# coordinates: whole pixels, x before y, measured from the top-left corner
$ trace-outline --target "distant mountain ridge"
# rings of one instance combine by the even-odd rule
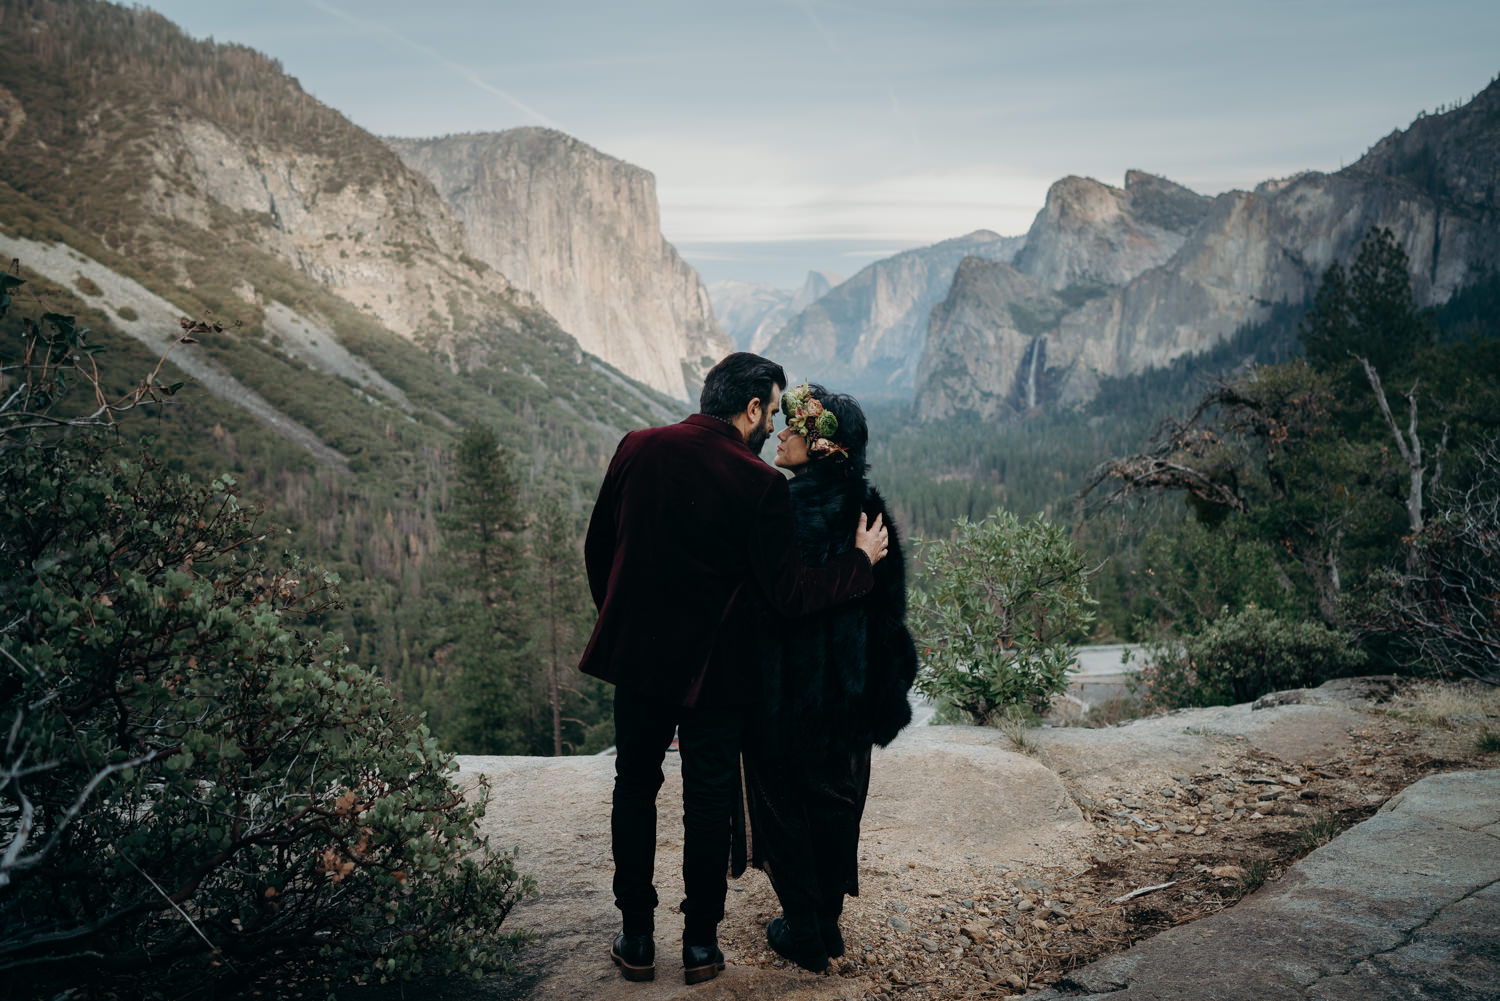
[[[386,139],[404,162],[434,184],[466,231],[470,252],[530,294],[591,352],[661,392],[682,400],[696,397],[703,374],[731,348],[720,329],[701,279],[662,236],[653,174],[552,129],[520,128],[498,133],[463,134],[434,139]]]
[[[972,268],[933,315],[916,396],[916,416],[941,420],[961,412],[992,419],[1013,414],[1019,367],[1044,356],[1043,402],[1078,403],[1091,397],[1101,378],[1140,372],[1212,348],[1243,326],[1264,320],[1278,304],[1298,304],[1312,295],[1329,264],[1349,260],[1371,227],[1389,227],[1409,257],[1416,301],[1425,306],[1444,302],[1479,272],[1500,266],[1500,217],[1495,199],[1500,148],[1500,85],[1497,80],[1461,109],[1422,119],[1380,141],[1360,161],[1334,174],[1309,172],[1207,200],[1155,178],[1141,200],[1133,192],[1146,176],[1132,171],[1123,190],[1068,177],[1056,184],[1015,262],[1017,271],[1029,273],[1063,297],[1067,308],[1045,329],[1017,330],[1011,310],[1032,294],[1003,275]]]
[[[797,314],[766,344],[765,353],[785,366],[791,379],[811,378],[837,390],[876,397],[909,397],[916,383],[918,365],[925,345],[930,310],[946,296],[960,261],[971,256],[1008,262],[1023,243],[1020,237],[1003,237],[985,229],[872,263]]]
[[[921,389],[917,409],[924,414],[968,413],[988,420],[1026,414],[1049,396],[1055,370],[1048,367],[1045,338],[1039,335],[1053,326],[1069,306],[1042,283],[1003,262],[970,257],[960,263],[947,296],[930,314],[928,339],[916,380]]]
[[[728,280],[713,283],[708,288],[715,315],[737,349],[760,353],[787,321],[844,281],[843,276],[829,270],[810,270],[800,289],[779,289],[770,285]]]

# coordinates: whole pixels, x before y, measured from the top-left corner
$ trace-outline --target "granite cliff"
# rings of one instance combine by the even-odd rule
[[[732,348],[715,319],[708,293],[698,276],[662,236],[653,175],[557,131],[524,127],[500,133],[459,135],[436,139],[388,139],[406,164],[432,181],[466,231],[471,254],[530,293],[587,350],[656,389],[679,399],[695,398],[703,373]]]
[[[947,296],[930,314],[927,342],[916,381],[926,389],[918,404],[921,411],[942,414],[965,413],[989,420],[1027,413],[1048,397],[1056,372],[1048,367],[1046,334],[1067,310],[1067,304],[1034,279],[1003,262],[971,257],[962,260]],[[1003,393],[980,387],[1003,387]]]
[[[307,94],[275,61],[242,46],[194,40],[153,11],[82,0],[0,1],[0,231],[32,278],[50,279],[110,319],[110,330],[158,347],[182,315],[215,315],[226,328],[191,353],[177,353],[203,388],[329,466],[390,449],[397,433],[379,434],[391,405],[430,427],[435,441],[466,420],[482,419],[504,429],[509,443],[567,449],[578,471],[597,468],[623,429],[673,415],[666,400],[587,356],[530,295],[470,253],[462,226],[428,179],[406,167],[389,146]],[[232,410],[221,436],[247,428]]]
[[[462,260],[467,248],[462,228],[426,180],[405,167],[354,126],[344,122],[343,153],[272,142],[228,130],[204,118],[167,112],[155,121],[145,145],[150,151],[149,169],[139,176],[142,205],[151,217],[151,229],[178,224],[207,231],[231,217],[249,242],[271,253],[405,337],[443,333],[472,318],[503,322],[508,304],[533,305],[495,269],[471,267]],[[359,157],[361,169],[351,178],[349,154]]]
[[[1383,139],[1356,163],[1334,174],[1311,172],[1220,195],[1209,204],[1173,185],[1132,171],[1124,191],[1072,178],[1055,185],[1015,264],[1069,301],[1051,329],[1026,336],[1007,328],[1009,305],[986,284],[972,281],[949,297],[942,316],[934,315],[916,403],[919,418],[940,419],[961,411],[1004,417],[1029,343],[1043,339],[1046,395],[1066,405],[1087,400],[1103,377],[1139,372],[1211,348],[1243,326],[1264,320],[1275,306],[1308,300],[1331,263],[1348,262],[1371,227],[1389,227],[1409,257],[1415,297],[1424,306],[1444,302],[1480,271],[1500,266],[1500,223],[1495,198],[1500,146],[1500,81],[1461,108],[1426,118]],[[1138,201],[1131,192],[1145,182],[1152,192]]]
[[[737,349],[760,353],[788,320],[843,282],[843,276],[828,270],[811,270],[800,289],[779,289],[770,285],[730,280],[713,283],[708,288],[715,315]]]
[[[1124,188],[1116,188],[1089,178],[1070,176],[1053,184],[1044,203],[1014,260],[1015,268],[1053,290],[1079,287],[1120,285],[1171,258],[1207,211],[1211,200],[1171,181],[1132,169],[1126,175]]]
[[[947,294],[960,261],[971,256],[1008,262],[1021,244],[1020,237],[1003,237],[984,229],[964,236],[909,251],[872,263],[796,315],[766,344],[765,353],[785,365],[792,380],[815,379],[834,389],[873,396],[908,397],[916,384],[918,365],[926,342],[929,313]]]
[[[247,48],[191,40],[165,19],[145,9],[130,11],[99,3],[44,3],[7,5],[4,106],[0,164],[8,189],[100,241],[103,249],[126,254],[160,287],[186,288],[223,313],[258,323],[266,299],[277,295],[270,273],[292,274],[332,293],[398,336],[456,356],[456,343],[550,327],[533,300],[494,269],[468,256],[464,230],[428,180],[407,168],[385,144],[307,94],[272,60]],[[80,47],[93,53],[83,64],[67,54]],[[11,219],[36,216],[18,205],[9,207]]]

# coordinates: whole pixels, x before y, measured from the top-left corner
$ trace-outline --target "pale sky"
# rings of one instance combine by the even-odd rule
[[[1008,235],[1026,232],[1052,181],[1076,173],[1120,185],[1127,168],[1146,169],[1210,195],[1307,169],[1336,170],[1424,109],[1467,100],[1500,72],[1500,4],[1490,0],[1273,0],[1227,3],[1210,0],[791,0],[787,2],[540,0],[146,0],[194,36],[243,43],[277,58],[308,92],[375,134],[419,137],[537,125],[556,128],[655,173],[664,233],[709,282],[727,277],[794,287],[813,266],[851,274],[880,255],[986,228]]]

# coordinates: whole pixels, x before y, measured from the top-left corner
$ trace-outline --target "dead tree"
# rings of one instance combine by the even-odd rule
[[[1418,432],[1417,382],[1405,395],[1409,409],[1409,427],[1404,433],[1395,421],[1377,370],[1365,357],[1353,355],[1361,365],[1374,392],[1380,411],[1395,440],[1399,452],[1408,469],[1409,487],[1406,503],[1411,539],[1415,539],[1424,528],[1424,483],[1427,490],[1436,488],[1442,476],[1442,457],[1448,444],[1449,428],[1445,422],[1441,439],[1433,454],[1431,477],[1427,477],[1427,460]]]

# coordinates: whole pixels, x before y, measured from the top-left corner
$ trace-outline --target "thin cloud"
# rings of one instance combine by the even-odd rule
[[[491,84],[463,65],[454,62],[435,49],[406,37],[383,22],[361,18],[322,0],[309,0],[313,7],[365,30],[383,33],[412,49],[430,58],[452,73],[479,89],[499,98],[540,124],[559,131],[567,131],[564,127],[506,91]]]
[[[810,0],[796,0],[795,5],[801,10],[828,48],[844,65],[847,70],[855,74],[862,68],[856,66],[854,61],[841,45],[835,35],[828,30],[816,13]],[[892,116],[899,124],[907,128],[912,151],[919,155],[922,148],[914,127],[903,113],[894,86],[887,82],[885,86],[889,100],[889,105]]]
[[[982,228],[1008,234],[1025,233],[1046,196],[1048,180],[993,164],[877,178],[863,183],[839,186],[810,183],[738,182],[720,187],[682,185],[660,181],[662,230],[673,242],[700,243],[829,240],[863,240],[910,244],[931,243]]]
[[[847,65],[847,58],[846,54],[838,43],[835,37],[830,33],[817,16],[810,3],[805,0],[800,0],[795,5],[802,11],[811,23],[816,31],[823,39],[829,50],[845,60]]]

